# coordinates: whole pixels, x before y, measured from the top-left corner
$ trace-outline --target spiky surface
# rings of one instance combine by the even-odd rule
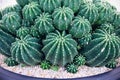
[[[40,18],[39,16],[35,21],[35,27],[39,29],[39,33],[43,35],[49,33],[54,30],[54,28],[52,18],[50,14],[48,13],[44,13],[40,14]]]
[[[24,6],[23,11],[22,9],[22,13],[24,18],[25,19],[29,21],[33,22],[37,17],[38,16],[40,15],[41,11],[39,4],[36,2],[32,2]]]
[[[18,38],[23,37],[24,37],[30,33],[29,28],[25,27],[22,27],[18,29],[17,32],[17,37],[20,37]]]
[[[71,26],[72,28],[70,30],[70,34],[71,34],[76,38],[80,38],[84,36],[92,30],[92,28],[90,23],[87,19],[80,17],[82,16],[79,16],[75,17],[76,18],[72,21]]]
[[[119,27],[116,31],[115,29],[115,34],[120,37],[120,29]]]
[[[46,38],[43,42],[44,46],[42,50],[45,54],[46,58],[46,60],[49,60],[53,65],[57,65],[62,66],[66,65],[66,63],[72,62],[74,57],[78,54],[77,49],[77,45],[76,41],[72,39],[71,35],[69,34],[66,35],[64,30],[61,35],[60,31],[59,33],[57,30],[56,33],[49,33]]]
[[[7,58],[4,62],[8,65],[6,66],[18,66],[16,65],[20,64],[11,57]]]
[[[85,46],[82,53],[85,55],[87,62],[88,65],[91,66],[103,66],[107,64],[107,63],[113,59],[117,58],[120,54],[119,51],[120,53],[120,39],[119,37],[114,35],[115,34],[110,34],[109,32],[105,30],[98,29],[94,32],[92,38],[94,39],[86,46]]]
[[[38,29],[36,27],[32,26],[30,29],[30,35],[34,36],[32,37],[40,38],[40,34]]]
[[[28,4],[29,2],[29,0],[16,0],[17,3],[23,7],[24,6]]]
[[[0,21],[2,18],[2,11],[0,9]]]
[[[19,61],[17,62],[29,65],[35,65],[41,62],[41,58],[43,57],[43,54],[40,52],[41,46],[39,42],[39,39],[31,37],[32,36],[28,35],[26,37],[19,39],[15,40],[17,41],[13,43],[11,49],[11,54],[14,60]]]
[[[82,4],[79,9],[79,13],[78,14],[85,17],[85,18],[89,20],[91,24],[94,24],[98,18],[98,10],[96,6],[94,6],[96,5],[92,3],[94,2],[87,2],[83,4]]]
[[[73,12],[70,8],[66,7],[61,7],[56,9],[55,9],[54,13],[52,15],[54,20],[53,21],[55,25],[56,28],[60,30],[67,30],[71,22],[73,17],[74,17],[74,13]]]
[[[54,10],[55,9],[61,6],[61,0],[39,0],[40,6],[43,11],[46,12],[52,13]]]
[[[67,72],[72,73],[77,73],[78,69],[78,67],[73,63],[69,64],[67,64],[66,68]]]
[[[22,20],[21,26],[30,27],[31,27],[32,23],[31,25],[30,21],[23,19]]]
[[[5,32],[0,28],[0,53],[6,56],[11,56],[10,50],[11,44],[12,43],[15,41],[14,37],[11,35]]]
[[[9,13],[4,15],[2,18],[3,24],[4,24],[4,28],[8,31],[13,34],[16,34],[16,30],[18,30],[21,26],[21,17],[15,12],[9,12]]]
[[[107,65],[104,65],[108,68],[109,68],[113,69],[117,67],[117,62],[114,60],[110,61]]]
[[[80,0],[63,0],[63,4],[65,7],[69,7],[71,9],[75,12],[77,12],[80,6]]]
[[[91,0],[80,0],[80,5],[81,5],[90,1]],[[94,1],[95,0],[93,0],[93,1]]]
[[[50,69],[51,67],[51,63],[50,62],[45,60],[46,61],[42,61],[40,67],[43,69]]]
[[[78,55],[74,57],[73,63],[78,66],[84,65],[86,62],[85,57],[81,55]]]

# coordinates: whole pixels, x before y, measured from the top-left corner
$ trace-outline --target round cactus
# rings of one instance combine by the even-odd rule
[[[16,0],[17,3],[23,7],[24,6],[29,3],[29,0]]]
[[[51,16],[49,13],[44,13],[40,14],[40,18],[39,16],[35,21],[35,27],[39,29],[40,34],[44,35],[45,34],[49,33],[54,30],[54,28]]]
[[[66,66],[66,68],[67,72],[72,73],[76,73],[78,71],[78,67],[73,63],[69,64]]]
[[[69,26],[71,22],[74,15],[73,11],[69,8],[67,7],[63,7],[61,8],[62,7],[55,9],[54,13],[52,15],[54,20],[53,21],[55,25],[56,28],[60,30],[64,30],[68,29]]]
[[[66,63],[72,62],[74,57],[78,54],[77,49],[77,44],[75,40],[73,40],[70,34],[66,35],[64,30],[61,35],[60,32],[56,31],[56,33],[49,33],[46,38],[43,42],[44,46],[42,50],[45,54],[46,56],[46,60],[49,60],[53,65],[57,65],[62,66],[66,65]]]
[[[11,54],[14,60],[20,63],[26,64],[29,65],[35,65],[41,62],[41,60],[43,56],[44,55],[40,52],[41,46],[39,42],[39,39],[31,37],[32,36],[28,35],[23,38],[21,36],[21,39],[17,39],[16,42],[13,43],[11,49]]]
[[[0,21],[2,18],[2,11],[0,9]]]
[[[75,12],[77,12],[79,10],[80,4],[80,0],[63,0],[63,4],[65,7],[69,7],[71,9]]]
[[[118,63],[114,60],[110,61],[107,65],[104,65],[108,68],[109,68],[113,69],[116,68],[117,64]]]
[[[22,12],[24,19],[25,19],[32,22],[38,17],[36,16],[39,16],[41,12],[39,4],[36,2],[32,2],[27,5],[25,5],[22,11]]]
[[[94,24],[98,18],[98,10],[96,6],[94,6],[96,5],[92,3],[94,2],[88,2],[86,3],[85,3],[80,6],[79,13],[78,14],[85,17],[85,18],[89,20],[91,24]]]
[[[50,62],[45,60],[46,61],[42,61],[40,67],[43,69],[50,69],[51,67],[51,63]]]
[[[92,30],[92,28],[90,22],[86,19],[82,18],[81,16],[77,16],[77,18],[76,16],[71,25],[72,27],[70,30],[70,34],[74,35],[73,36],[73,37],[78,38],[80,38],[84,36]]]
[[[78,66],[84,65],[86,62],[85,57],[81,55],[77,55],[77,57],[76,55],[73,61],[74,64]]]
[[[37,28],[33,26],[30,28],[30,35],[34,36],[32,37],[40,38],[40,34]]]
[[[40,6],[43,11],[46,12],[52,13],[54,10],[55,9],[61,6],[61,0],[39,0]]]
[[[31,27],[32,23],[31,25],[30,21],[23,19],[22,20],[21,26],[30,27]]]
[[[4,62],[8,65],[6,66],[18,66],[16,65],[20,64],[11,57],[7,58]]]
[[[23,37],[24,37],[30,33],[29,29],[26,27],[22,27],[18,29],[17,32],[17,37],[20,37],[18,38]]]
[[[8,31],[13,34],[16,34],[16,30],[18,30],[20,28],[21,24],[21,17],[15,12],[9,12],[9,13],[4,15],[2,18],[3,23],[5,27],[4,28]]]
[[[81,5],[90,1],[91,0],[80,0],[80,5]],[[94,1],[95,0],[93,0],[93,1]]]
[[[88,45],[83,48],[82,52],[85,57],[86,57],[87,63],[89,66],[102,66],[106,65],[110,61],[113,59],[117,58],[120,54],[119,51],[120,53],[120,39],[119,37],[114,35],[115,34],[112,34],[105,30],[99,29],[98,29],[94,32],[96,33],[93,33],[92,37],[93,39]]]

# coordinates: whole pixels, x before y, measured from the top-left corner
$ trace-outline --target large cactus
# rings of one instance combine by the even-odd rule
[[[54,20],[53,21],[55,25],[56,28],[60,30],[67,30],[71,22],[74,15],[74,13],[70,8],[66,7],[61,7],[56,9],[55,9],[54,13],[52,15]]]
[[[28,20],[29,21],[33,22],[37,17],[38,16],[40,15],[41,11],[39,4],[36,2],[32,2],[27,5],[25,5],[22,11],[22,12],[24,19]]]
[[[54,10],[55,9],[61,6],[61,0],[39,0],[40,6],[43,11],[46,12],[52,13]]]
[[[62,66],[66,65],[66,63],[72,62],[74,57],[78,54],[77,49],[77,42],[73,39],[72,38],[70,34],[66,35],[64,30],[61,35],[60,32],[56,31],[56,33],[49,33],[46,38],[43,42],[44,46],[42,50],[45,54],[46,58],[46,60],[48,60],[54,65],[58,65]]]
[[[40,52],[41,46],[39,43],[39,39],[31,37],[32,36],[28,35],[27,36],[23,38],[21,36],[21,39],[17,39],[16,42],[13,43],[11,49],[11,54],[14,60],[20,63],[26,64],[29,65],[35,65],[41,62],[41,60],[43,56],[44,55]]]
[[[79,16],[75,17],[75,18],[72,23],[71,26],[72,28],[70,30],[70,34],[71,34],[76,38],[80,38],[84,36],[89,33],[92,29],[90,22],[86,19],[81,17],[82,16]]]
[[[98,10],[96,6],[94,6],[96,5],[92,3],[94,2],[87,2],[83,4],[82,4],[79,9],[79,13],[78,14],[85,17],[85,18],[89,20],[91,24],[94,24],[98,18]]]
[[[42,34],[43,35],[48,33],[54,30],[54,28],[52,18],[50,14],[48,13],[44,13],[40,14],[40,18],[39,16],[35,21],[35,27],[38,28],[38,29],[41,35]]]
[[[92,38],[94,39],[86,46],[85,46],[82,53],[86,56],[87,64],[90,66],[103,66],[110,62],[111,60],[117,58],[120,54],[120,39],[119,37],[114,35],[115,34],[110,34],[109,32],[105,30],[97,29],[93,34]]]

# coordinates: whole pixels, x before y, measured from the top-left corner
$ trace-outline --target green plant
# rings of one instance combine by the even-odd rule
[[[30,29],[30,33],[33,37],[40,38],[40,34],[38,29],[36,27],[32,26]]]
[[[59,8],[61,5],[61,0],[39,0],[40,7],[44,12],[48,12],[51,13],[55,10],[53,9]]]
[[[67,72],[72,73],[77,73],[78,69],[78,67],[73,63],[69,64],[67,64],[66,67]]]
[[[2,11],[0,9],[0,21],[2,18]]]
[[[56,33],[49,33],[46,38],[43,42],[44,46],[42,50],[45,54],[46,61],[47,60],[49,60],[53,65],[57,65],[62,66],[66,65],[66,63],[72,62],[74,57],[78,54],[77,49],[77,42],[73,39],[72,38],[70,34],[67,34],[67,36],[64,30],[61,35],[60,31],[59,33],[57,30]]]
[[[82,16],[76,16],[78,17],[74,17],[76,18],[72,21],[71,26],[72,27],[69,32],[71,32],[69,33],[73,35],[73,37],[78,38],[80,38],[84,36],[92,30],[92,28],[90,23],[87,19],[80,17]]]
[[[71,22],[74,16],[74,14],[72,10],[70,8],[66,7],[59,7],[58,9],[57,7],[52,15],[53,17],[53,21],[56,28],[60,30],[67,30],[68,29]]]
[[[24,38],[22,37],[19,39],[15,39],[17,40],[13,43],[12,44],[11,50],[11,54],[14,60],[18,61],[17,62],[29,65],[35,65],[41,62],[41,60],[43,56],[44,55],[40,52],[41,46],[39,42],[39,39],[32,37],[29,35],[25,36]]]
[[[15,66],[19,64],[17,61],[16,61],[11,57],[7,58],[4,62],[8,65],[6,66]]]
[[[80,5],[81,5],[90,1],[91,0],[80,0]],[[93,0],[93,1],[94,1],[95,0]]]
[[[35,27],[38,28],[40,34],[45,35],[43,34],[47,34],[54,30],[53,22],[52,19],[51,15],[48,13],[44,13],[40,14],[40,18],[39,16],[35,21]]]
[[[107,65],[104,65],[108,68],[109,68],[113,69],[116,68],[117,64],[118,63],[114,60],[110,61]]]
[[[83,54],[86,58],[87,64],[90,66],[103,66],[107,64],[113,59],[116,59],[119,55],[120,57],[120,48],[119,50],[120,46],[120,38],[114,34],[112,34],[109,32],[105,30],[99,29],[98,28],[92,36],[93,40],[86,46],[84,48],[82,51]]]
[[[16,0],[17,3],[23,7],[29,3],[29,0]]]
[[[96,5],[92,3],[94,2],[87,2],[83,4],[82,4],[79,9],[79,13],[78,14],[85,17],[85,18],[89,20],[91,24],[93,24],[97,21],[98,17],[98,10],[96,6],[94,6]]]
[[[51,67],[51,63],[50,62],[45,60],[46,61],[42,61],[40,67],[43,69],[50,69]]]
[[[57,71],[59,70],[59,66],[57,65],[52,65],[51,68],[52,70]]]

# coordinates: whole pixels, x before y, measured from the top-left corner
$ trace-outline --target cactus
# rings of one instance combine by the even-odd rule
[[[81,5],[90,1],[91,0],[80,0],[80,5]],[[95,0],[93,0],[93,1],[94,1]]]
[[[66,35],[64,30],[61,35],[60,32],[56,31],[56,33],[49,33],[46,38],[43,42],[44,46],[42,50],[45,54],[46,58],[46,60],[49,60],[53,65],[57,65],[62,66],[66,65],[66,63],[72,62],[74,57],[78,54],[77,49],[77,43],[76,41],[72,39],[71,35],[69,34]]]
[[[120,29],[119,27],[116,31],[115,29],[115,33],[119,38],[120,36]]]
[[[39,39],[31,37],[32,36],[28,35],[23,38],[21,37],[20,39],[16,39],[16,42],[13,43],[11,49],[11,54],[14,60],[20,63],[22,63],[28,65],[35,65],[41,62],[41,60],[43,56],[44,55],[40,52],[41,46],[39,42]]]
[[[93,24],[97,21],[98,17],[98,10],[96,6],[94,6],[96,5],[92,3],[94,2],[89,2],[85,3],[80,6],[79,13],[78,14],[85,17],[85,18],[89,20],[91,24]]]
[[[61,5],[61,0],[39,0],[40,6],[41,9],[45,12],[53,13],[51,12],[55,11],[53,10],[60,7]]]
[[[45,60],[46,61],[42,61],[40,67],[43,69],[50,69],[51,67],[51,63],[50,62]]]
[[[4,62],[8,65],[6,66],[18,66],[16,65],[20,64],[11,57],[7,58]]]
[[[22,27],[18,29],[17,32],[17,37],[20,37],[18,38],[23,37],[24,37],[30,33],[29,29],[26,27]]]
[[[6,31],[10,32],[10,33],[15,35],[16,34],[16,30],[18,30],[21,26],[21,17],[15,12],[9,12],[9,13],[4,15],[2,18],[3,23],[4,25],[4,29],[6,29]]]
[[[51,15],[48,13],[44,13],[40,14],[40,18],[39,16],[35,21],[35,27],[39,29],[39,33],[43,35],[49,33],[54,30],[54,28]]]
[[[24,6],[28,4],[29,2],[29,0],[16,0],[17,3],[23,7]]]
[[[30,35],[34,36],[32,37],[40,38],[40,34],[37,28],[33,26],[30,28]]]
[[[72,73],[76,73],[78,71],[78,67],[73,63],[69,64],[67,64],[66,68],[67,72]]]
[[[104,65],[108,68],[112,69],[116,68],[117,64],[118,63],[114,60],[110,61],[107,65]]]
[[[2,11],[0,9],[0,21],[2,18]]]
[[[92,30],[92,28],[90,22],[86,19],[85,19],[80,16],[79,16],[75,17],[75,18],[71,24],[72,28],[70,30],[70,34],[74,35],[73,36],[73,37],[78,38],[80,38],[84,36]]]
[[[31,27],[32,23],[31,25],[30,21],[23,19],[22,20],[21,26],[30,27]]]
[[[81,55],[78,55],[74,57],[73,63],[78,66],[84,65],[86,62],[85,57]]]
[[[52,15],[54,20],[53,21],[55,25],[56,28],[60,30],[67,30],[68,29],[74,15],[73,11],[69,8],[67,7],[63,7],[61,8],[62,7],[55,9],[54,13]]]
[[[69,7],[71,9],[75,12],[77,12],[79,10],[80,4],[80,0],[63,0],[63,4],[65,7]]]
[[[15,38],[11,35],[5,32],[1,29],[1,26],[0,29],[0,53],[6,56],[10,57],[11,56],[10,49],[11,45],[15,40]]]
[[[38,16],[40,15],[41,11],[39,4],[36,2],[32,2],[27,5],[25,5],[22,11],[22,12],[24,19],[29,20],[27,21],[33,22],[37,17]]]

